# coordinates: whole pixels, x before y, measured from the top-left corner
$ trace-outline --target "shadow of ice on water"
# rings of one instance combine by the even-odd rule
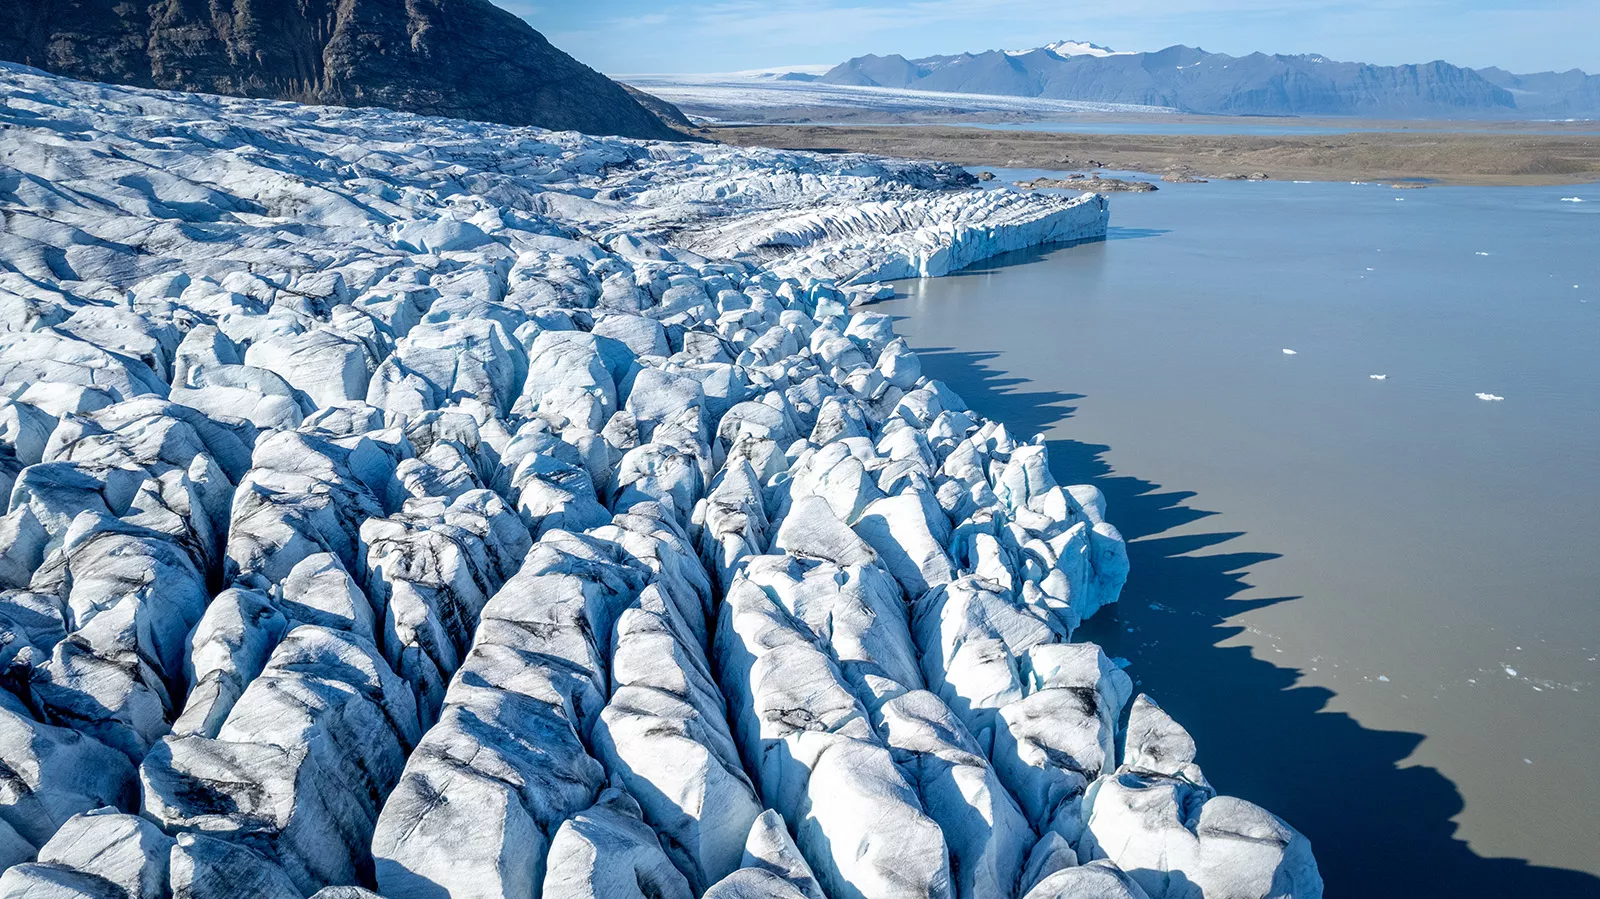
[[[1300,684],[1301,671],[1258,658],[1248,646],[1223,646],[1245,629],[1234,618],[1252,610],[1300,599],[1296,596],[1243,600],[1251,569],[1282,554],[1226,548],[1247,535],[1236,531],[1176,535],[1169,532],[1218,514],[1198,507],[1196,495],[1115,471],[1106,459],[1111,447],[1068,439],[1048,439],[1052,469],[1062,483],[1092,483],[1106,494],[1109,518],[1126,536],[1132,572],[1120,602],[1103,610],[1078,632],[1078,638],[1100,643],[1109,655],[1129,658],[1135,682],[1191,731],[1200,748],[1199,762],[1220,791],[1256,802],[1288,821],[1311,839],[1330,897],[1447,896],[1458,899],[1522,896],[1600,896],[1600,878],[1577,871],[1533,865],[1522,859],[1479,857],[1454,832],[1464,802],[1455,784],[1436,768],[1403,764],[1423,738],[1419,733],[1371,730],[1346,714],[1329,710],[1334,691]],[[1046,432],[1072,416],[1081,394],[1029,389],[1029,382],[992,367],[997,352],[970,352],[938,347],[916,347],[927,375],[947,382],[984,416],[1004,422],[1019,438]]]

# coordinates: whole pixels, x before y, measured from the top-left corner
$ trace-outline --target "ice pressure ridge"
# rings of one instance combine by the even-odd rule
[[[942,273],[993,252],[1103,232],[1105,202],[979,192],[955,169],[880,160],[601,139],[398,115],[104,88],[8,67],[0,75],[0,485],[9,497],[0,543],[0,897],[387,899],[1049,899],[1053,897],[1318,897],[1322,889],[1307,840],[1263,809],[1216,793],[1196,766],[1194,741],[1075,628],[1121,592],[1128,558],[1097,489],[1056,483],[1043,446],[971,411],[863,301],[875,277]]]

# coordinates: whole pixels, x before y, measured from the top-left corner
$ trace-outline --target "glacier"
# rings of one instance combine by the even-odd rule
[[[1091,114],[1136,115],[1172,115],[1179,110],[1165,106],[1100,101],[1014,96],[992,93],[941,91],[822,82],[816,78],[837,66],[823,66],[824,71],[808,80],[777,80],[768,72],[685,74],[638,74],[617,76],[619,80],[691,111],[734,121],[749,113],[812,108],[821,108],[884,113],[982,113],[1044,118]]]
[[[932,377],[872,302],[888,279],[939,276],[1005,251],[1105,235],[1106,199],[982,191],[961,168],[886,159],[611,139],[398,114],[106,87],[5,64],[0,79],[0,642],[0,898],[653,899],[1317,899],[1323,891],[1309,842],[1285,822],[1208,784],[1192,737],[1077,628],[1120,594],[1129,571],[1126,546],[1096,488],[1056,482],[1042,438],[1015,434]]]

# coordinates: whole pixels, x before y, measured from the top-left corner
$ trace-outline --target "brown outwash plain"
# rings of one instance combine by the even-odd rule
[[[1367,132],[1309,135],[1141,135],[1000,131],[954,126],[800,125],[719,126],[701,132],[727,144],[821,151],[850,151],[978,165],[1055,170],[1100,168],[1208,178],[1263,173],[1274,179],[1388,181],[1429,178],[1442,184],[1513,185],[1553,185],[1600,182],[1600,135],[1473,133],[1442,131]]]

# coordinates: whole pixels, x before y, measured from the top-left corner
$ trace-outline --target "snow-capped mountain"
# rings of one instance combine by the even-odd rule
[[[1045,49],[1059,56],[1120,56],[1133,56],[1133,51],[1129,50],[1118,51],[1111,48],[1093,43],[1083,42],[1083,40],[1058,40],[1058,42],[1045,45]]]
[[[1097,43],[1089,43],[1084,40],[1059,40],[1055,43],[1048,43],[1044,46],[1035,46],[1034,50],[1009,50],[1005,52],[1014,56],[1022,56],[1040,50],[1047,50],[1063,59],[1069,56],[1093,56],[1103,59],[1107,56],[1133,56],[1133,50],[1113,50],[1107,46],[1102,46]]]

